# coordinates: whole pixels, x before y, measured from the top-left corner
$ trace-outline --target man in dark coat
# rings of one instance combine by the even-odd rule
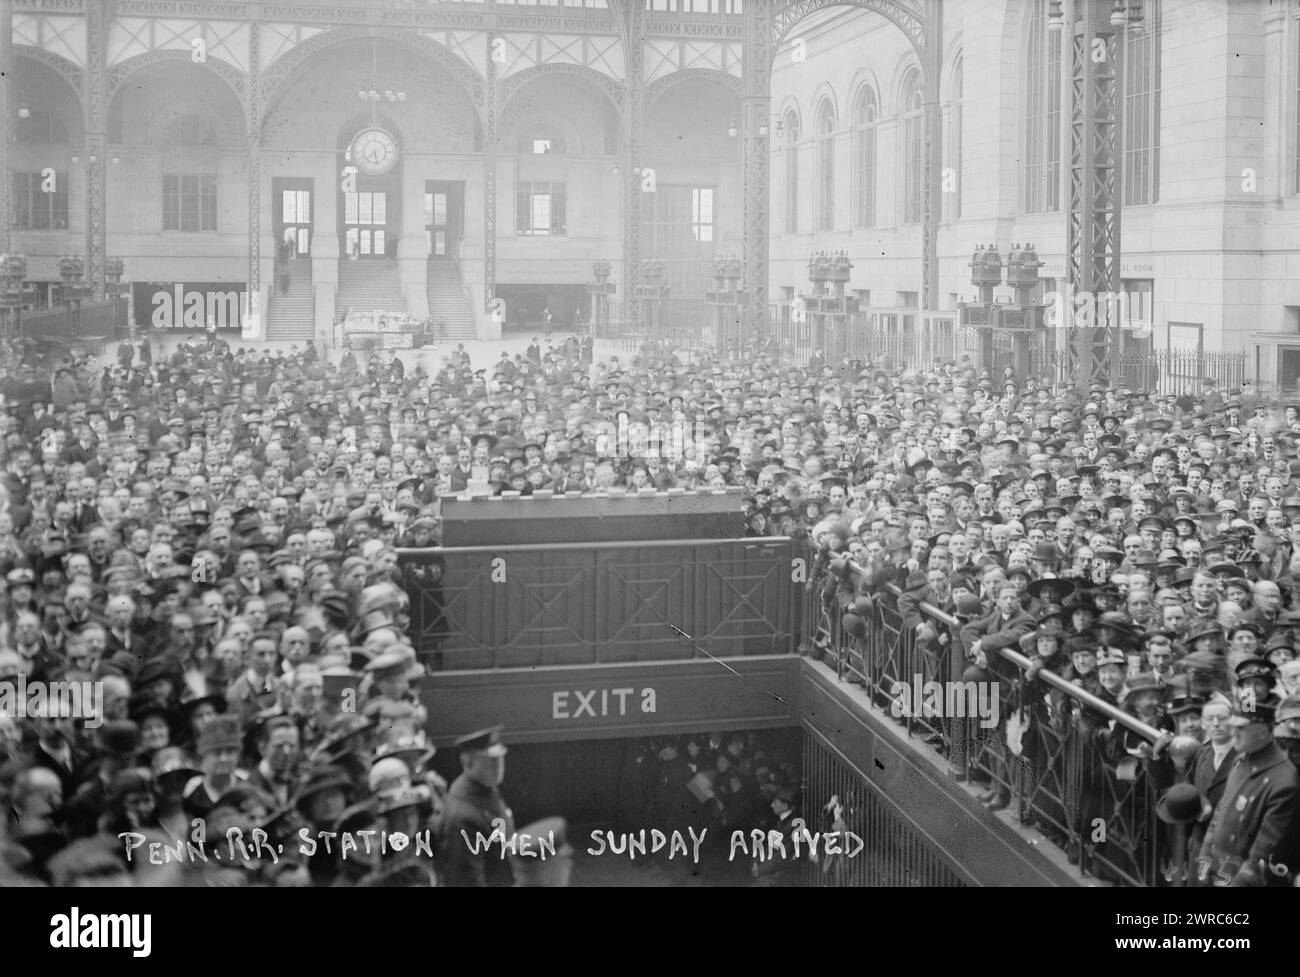
[[[1276,700],[1240,702],[1231,717],[1238,756],[1230,771],[1222,797],[1207,828],[1198,863],[1198,878],[1201,871],[1207,873],[1200,883],[1233,886],[1291,885],[1295,870],[1300,819],[1296,818],[1298,793],[1297,769],[1272,739]]]
[[[515,836],[514,816],[498,789],[504,778],[506,747],[501,741],[501,727],[494,727],[464,736],[456,741],[463,771],[451,785],[446,799],[443,838],[438,876],[445,886],[467,886],[510,885],[513,881],[509,865],[497,847]],[[499,828],[499,832],[488,845],[479,840],[490,838]]]

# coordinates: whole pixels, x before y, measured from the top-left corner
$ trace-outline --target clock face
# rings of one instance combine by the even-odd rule
[[[361,173],[374,176],[385,174],[393,168],[397,158],[397,147],[394,138],[388,133],[379,129],[367,129],[359,133],[355,138],[352,145],[352,161]]]

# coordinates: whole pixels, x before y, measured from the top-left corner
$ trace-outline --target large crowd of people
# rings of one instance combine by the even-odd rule
[[[409,606],[396,549],[439,542],[441,499],[468,492],[619,492],[652,488],[741,487],[748,533],[802,537],[821,553],[828,606],[901,589],[898,605],[917,642],[955,648],[1045,730],[1084,727],[1111,763],[1161,764],[1161,818],[1183,827],[1180,843],[1234,884],[1291,880],[1297,863],[1296,760],[1300,760],[1300,487],[1300,409],[1204,385],[1174,397],[1104,386],[1062,389],[961,363],[798,363],[771,347],[724,363],[658,348],[593,362],[590,345],[573,336],[475,369],[463,347],[441,353],[430,370],[378,352],[329,363],[314,350],[235,349],[213,336],[156,355],[148,340],[122,343],[108,363],[70,356],[40,371],[15,355],[4,360],[0,500],[0,683],[95,682],[103,691],[102,722],[92,726],[52,701],[30,711],[0,708],[0,792],[6,807],[0,871],[9,879],[62,884],[100,876],[162,884],[452,884],[482,881],[481,867],[418,861],[411,849],[354,856],[172,862],[124,861],[121,837],[186,838],[199,818],[210,837],[367,829],[408,833],[465,806],[495,806],[504,746],[493,731],[470,734],[461,746],[462,777],[450,786],[431,771],[415,680],[432,661],[408,637]],[[715,775],[689,792],[703,817],[787,817],[798,801],[789,770],[731,775],[728,743],[708,753]],[[1144,738],[1042,681],[1051,670],[1164,735]],[[689,743],[657,748],[656,768],[696,775]],[[1008,804],[1007,778],[990,777],[986,801],[995,810]],[[926,605],[969,622],[949,639]],[[999,651],[1022,649],[1034,666],[1025,674]],[[356,691],[352,709],[339,705],[338,689]],[[633,424],[639,437],[609,436]]]

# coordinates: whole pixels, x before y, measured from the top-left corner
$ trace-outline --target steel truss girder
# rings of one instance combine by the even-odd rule
[[[777,41],[774,31],[773,15],[770,3],[745,3],[745,40],[743,56],[744,96],[743,100],[744,258],[744,281],[750,304],[748,329],[752,336],[766,336],[768,325],[770,174],[769,137],[760,133],[770,130],[770,89],[772,62]]]
[[[107,87],[106,52],[109,28],[114,13],[112,0],[104,0],[86,6],[86,81],[84,94],[86,153],[86,228],[84,274],[92,300],[103,300],[105,292],[106,220],[106,136]]]
[[[1066,282],[1073,295],[1117,294],[1120,288],[1120,222],[1122,154],[1119,95],[1123,35],[1109,24],[1109,4],[1103,0],[1074,0],[1081,15],[1067,17],[1067,26],[1073,26],[1070,38],[1070,164],[1066,237]],[[1069,374],[1082,389],[1094,382],[1108,382],[1111,372],[1111,355],[1119,323],[1109,319],[1117,310],[1114,302],[1089,301],[1093,324],[1080,324],[1074,315],[1070,315],[1066,346],[1070,358]]]

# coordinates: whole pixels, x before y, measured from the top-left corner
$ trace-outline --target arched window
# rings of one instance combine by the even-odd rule
[[[1140,31],[1127,33],[1123,47],[1124,55],[1122,76],[1124,88],[1123,117],[1124,130],[1123,139],[1124,167],[1122,176],[1124,205],[1140,205],[1156,203],[1159,198],[1159,168],[1160,37],[1161,29],[1159,0],[1140,0],[1144,15]]]
[[[798,143],[800,136],[799,120],[793,108],[786,115],[784,120],[785,140],[785,213],[787,233],[798,233],[798,195],[799,183],[798,160]]]
[[[899,110],[902,121],[902,150],[901,169],[903,177],[902,223],[916,223],[921,220],[922,200],[923,127],[923,97],[920,72],[914,68],[908,74],[903,84]]]
[[[945,131],[944,149],[945,153],[944,171],[941,175],[941,183],[944,220],[951,222],[960,218],[961,213],[963,58],[959,54],[950,69],[949,88],[949,101],[944,111]]]
[[[1060,115],[1062,91],[1060,34],[1047,30],[1049,0],[1032,0],[1026,34],[1026,53],[1024,82],[1025,114],[1025,143],[1023,157],[1024,209],[1026,213],[1056,212],[1060,210],[1061,120]]]
[[[855,227],[873,227],[876,222],[876,164],[878,105],[876,93],[871,86],[863,86],[858,93],[854,106],[854,146],[856,193]]]
[[[829,231],[834,229],[835,189],[834,185],[835,173],[834,161],[836,120],[834,108],[829,99],[822,101],[817,118],[818,144],[818,173],[819,193],[818,230]]]

